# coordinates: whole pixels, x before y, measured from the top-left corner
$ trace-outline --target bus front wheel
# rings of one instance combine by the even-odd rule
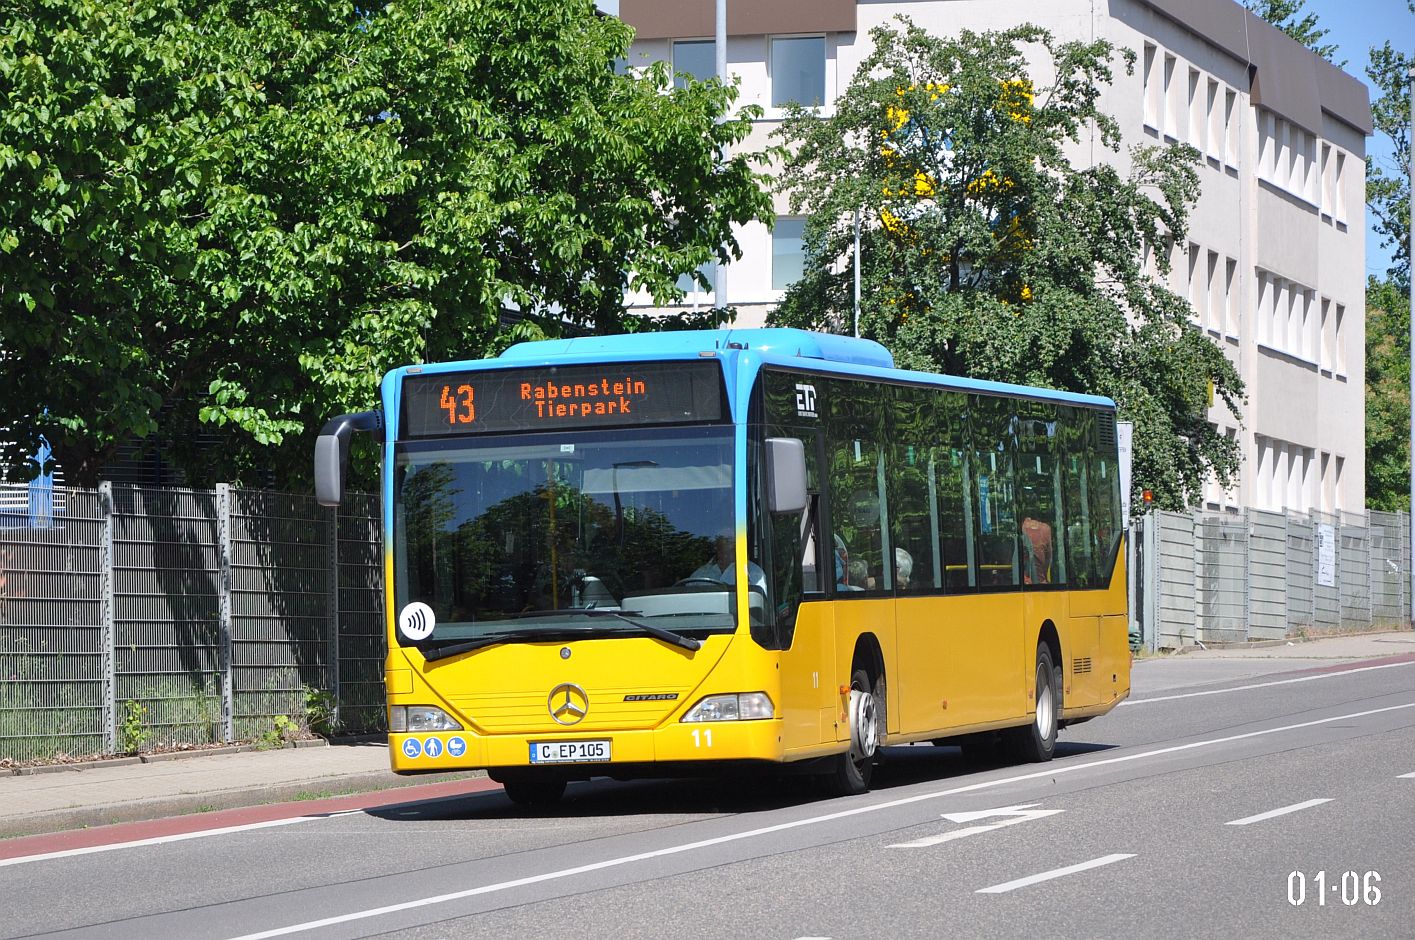
[[[514,803],[525,806],[540,806],[553,804],[559,801],[565,792],[567,782],[564,778],[532,776],[509,776],[501,780],[506,796]]]
[[[882,711],[883,679],[872,682],[866,669],[857,668],[852,675],[848,717],[850,728],[850,747],[846,752],[834,758],[829,780],[829,788],[834,795],[857,795],[868,791],[872,776],[875,757],[882,735]]]
[[[1013,759],[1019,762],[1044,762],[1053,759],[1056,747],[1061,707],[1061,669],[1053,664],[1050,647],[1045,643],[1040,643],[1037,649],[1035,682],[1036,696],[1034,720],[1026,726],[1009,729],[1004,733],[1007,745]]]

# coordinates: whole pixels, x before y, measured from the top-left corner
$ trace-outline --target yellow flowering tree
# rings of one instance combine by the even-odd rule
[[[861,217],[861,334],[885,343],[902,366],[1107,395],[1136,426],[1134,483],[1152,490],[1160,506],[1177,508],[1195,502],[1210,471],[1225,479],[1237,468],[1238,452],[1206,419],[1212,400],[1236,413],[1243,393],[1239,375],[1220,349],[1191,324],[1188,302],[1165,287],[1169,243],[1184,244],[1188,211],[1198,192],[1195,151],[1186,147],[1121,149],[1120,128],[1097,104],[1116,62],[1130,70],[1135,56],[1106,42],[1062,42],[1031,24],[995,32],[934,36],[903,19],[872,31],[874,47],[828,116],[807,108],[794,108],[780,127],[781,190],[788,194],[793,212],[806,215],[806,269],[773,316],[778,324],[848,332],[852,329],[854,218]]]

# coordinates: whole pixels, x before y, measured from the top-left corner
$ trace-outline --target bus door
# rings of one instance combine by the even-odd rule
[[[835,690],[835,622],[833,606],[826,602],[826,587],[831,576],[830,556],[820,537],[823,530],[821,483],[824,438],[820,426],[807,424],[814,414],[815,385],[809,377],[768,372],[764,374],[766,420],[764,436],[797,438],[803,442],[807,467],[808,507],[800,513],[778,514],[765,512],[758,499],[749,531],[749,557],[760,558],[769,582],[768,628],[762,631],[764,645],[781,651],[780,672],[781,701],[777,703],[786,755],[836,741],[839,697]],[[760,470],[760,460],[752,460],[752,466]]]

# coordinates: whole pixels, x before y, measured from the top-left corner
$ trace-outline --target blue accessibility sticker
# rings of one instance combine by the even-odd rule
[[[404,741],[402,750],[406,758],[416,758],[420,756],[422,752],[422,745],[416,738],[409,738]]]
[[[448,753],[451,757],[458,758],[462,757],[466,751],[466,742],[460,737],[454,737],[447,740],[447,749]]]
[[[424,740],[424,750],[428,758],[439,758],[443,750],[443,742],[439,739],[430,737]]]

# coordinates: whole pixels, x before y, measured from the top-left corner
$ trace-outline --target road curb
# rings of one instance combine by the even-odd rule
[[[98,806],[76,807],[0,819],[0,839],[52,833],[64,830],[152,820],[175,816],[368,792],[389,791],[428,784],[485,777],[485,771],[399,776],[387,770],[316,778],[300,782],[251,789],[196,793]]]

